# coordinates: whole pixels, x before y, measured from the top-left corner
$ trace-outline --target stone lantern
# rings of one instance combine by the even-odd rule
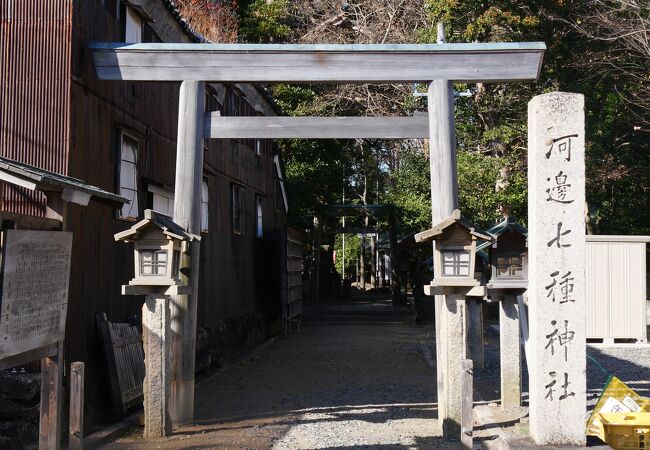
[[[420,243],[435,240],[434,264],[434,278],[429,286],[425,286],[425,294],[430,295],[442,295],[448,291],[453,291],[457,288],[465,288],[465,295],[482,297],[484,293],[484,288],[475,276],[477,240],[491,241],[491,236],[479,230],[475,225],[461,217],[459,210],[455,210],[452,216],[430,229],[415,235],[416,242]]]
[[[462,361],[470,356],[475,368],[482,368],[484,364],[482,334],[482,306],[486,287],[481,285],[481,274],[476,275],[477,249],[477,241],[491,241],[492,237],[470,222],[462,218],[459,210],[454,210],[450,217],[428,230],[414,235],[417,243],[435,241],[433,259],[434,277],[429,286],[424,286],[425,295],[435,296],[437,344],[439,370],[439,379],[444,378],[448,391],[444,393],[445,408],[449,414],[446,426],[450,435],[460,434],[462,386],[460,374],[463,369]]]
[[[182,282],[179,271],[181,258],[188,258],[189,243],[201,238],[187,232],[169,217],[151,210],[146,210],[144,219],[126,230],[115,235],[115,241],[134,242],[135,277],[128,284],[122,286],[122,295],[145,295],[145,302],[142,309],[143,343],[146,373],[143,382],[144,428],[143,438],[161,438],[171,434],[172,426],[169,406],[171,395],[171,367],[170,352],[171,320],[170,295],[188,295],[190,287]]]
[[[523,298],[528,285],[528,230],[517,222],[515,218],[510,216],[488,230],[493,237],[493,241],[480,244],[479,249],[489,250],[489,257],[491,268],[491,274],[487,286],[487,294],[491,301],[499,302],[499,327],[501,362],[500,366],[501,374],[501,403],[503,408],[518,407],[521,403],[521,372],[520,319],[521,308],[525,308]]]
[[[148,294],[181,295],[187,294],[189,288],[181,282],[179,275],[180,258],[187,244],[194,240],[200,240],[200,237],[188,233],[167,216],[148,209],[145,213],[145,218],[130,228],[115,235],[115,241],[134,242],[134,257],[135,275],[128,285],[124,285],[122,289],[123,295],[144,295]]]
[[[528,282],[528,263],[527,232],[526,228],[516,222],[515,217],[508,217],[487,231],[495,238],[492,242],[483,243],[479,248],[489,248],[489,254],[491,270],[491,276],[487,284],[487,289],[513,289],[517,290],[526,289]]]

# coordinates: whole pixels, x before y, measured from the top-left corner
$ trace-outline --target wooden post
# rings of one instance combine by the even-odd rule
[[[83,447],[83,426],[84,404],[84,362],[74,362],[71,364],[70,381],[70,397],[69,420],[69,450],[81,450]]]
[[[371,267],[371,274],[370,278],[371,288],[376,289],[377,287],[377,258],[376,253],[377,243],[376,236],[372,235],[370,238]]]
[[[471,450],[473,447],[473,362],[469,358],[462,361],[461,379],[462,377],[462,410],[461,433],[461,444],[463,449]]]
[[[361,238],[360,257],[360,287],[364,292],[366,288],[366,272],[365,268],[366,264],[365,251],[365,245],[366,241],[365,234],[364,232],[364,237]]]
[[[457,207],[457,186],[456,143],[454,119],[452,82],[446,80],[434,80],[429,86],[428,95],[429,131],[430,135],[429,144],[431,190],[431,203],[432,225],[434,226],[450,216]],[[458,347],[451,343],[447,342],[448,338],[441,321],[444,321],[443,314],[454,314],[447,310],[445,298],[439,294],[435,297],[436,335],[438,420],[443,429],[444,437],[450,439],[456,439],[460,438],[449,434],[449,428],[443,426],[449,417],[447,397],[460,396],[460,392],[449,392],[449,378],[445,371],[447,350],[447,346]],[[438,28],[438,43],[444,43],[444,28],[440,22]],[[458,355],[460,359],[465,355]],[[457,426],[450,429],[458,429]]]
[[[395,219],[391,213],[389,235],[390,270],[390,288],[393,306],[400,303],[400,290],[398,266],[399,262],[398,249],[398,240]]]
[[[39,449],[58,450],[60,446],[61,412],[62,408],[62,400],[61,396],[62,386],[63,340],[58,343],[57,354],[41,359],[41,386],[40,409],[39,436]]]
[[[180,88],[175,185],[174,221],[191,233],[199,235],[201,226],[200,205],[203,168],[203,129],[205,109],[205,83],[201,81],[183,81]],[[181,281],[190,285],[190,295],[175,296],[171,297],[171,323],[172,345],[171,351],[172,377],[170,412],[174,424],[186,424],[194,421],[194,385],[195,355],[200,243],[196,241],[188,245],[187,250],[183,252],[180,263]]]
[[[310,301],[315,302],[319,301],[320,283],[320,262],[322,227],[320,220],[316,215],[313,218],[314,233],[313,242],[313,269],[310,282],[311,296]]]

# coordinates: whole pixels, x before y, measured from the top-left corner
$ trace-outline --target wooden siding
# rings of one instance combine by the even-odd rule
[[[65,124],[61,146],[47,139],[52,153],[32,141],[16,159],[78,178],[109,191],[118,192],[119,132],[123,129],[138,140],[138,180],[140,213],[153,202],[146,188],[149,183],[173,191],[174,184],[179,82],[149,83],[99,81],[96,77],[88,44],[92,41],[118,41],[122,38],[120,1],[77,0],[73,2],[67,43],[69,54],[65,79],[69,86],[69,117],[61,118],[61,126]],[[238,318],[251,315],[262,318],[262,329],[257,331],[258,340],[280,331],[282,250],[286,229],[285,210],[275,211],[275,174],[272,141],[263,141],[261,156],[255,156],[255,139],[206,141],[204,176],[209,188],[209,233],[203,233],[199,299],[199,325],[215,329],[227,321],[249,325]],[[133,277],[132,246],[115,242],[112,235],[129,227],[133,223],[118,219],[110,208],[92,202],[87,206],[69,205],[66,225],[74,234],[66,338],[66,360],[85,361],[85,395],[88,404],[110,404],[109,391],[95,318],[97,313],[106,312],[109,321],[126,322],[129,316],[140,316],[144,298],[136,296],[122,296],[119,288]],[[226,115],[258,115],[265,100],[252,86],[209,86],[208,106]],[[147,0],[146,7],[155,20],[148,24],[161,40],[188,42],[189,38],[171,15],[162,0]],[[242,187],[242,235],[233,235],[231,225],[230,187],[234,182]],[[106,408],[88,408],[85,423],[95,424],[109,419]],[[263,200],[264,233],[262,238],[255,238],[257,195]],[[41,78],[33,82],[33,92],[44,92],[59,81]],[[24,36],[14,36],[17,41],[42,34],[46,24],[40,27],[23,27]],[[44,3],[71,5],[71,1],[48,0]],[[58,109],[48,117],[56,122],[61,114]],[[5,113],[3,109],[3,152],[5,148]],[[22,64],[38,59],[30,52]],[[23,214],[39,215],[39,211],[22,209]],[[3,20],[3,37],[7,28]],[[3,107],[7,105],[3,91]],[[2,51],[9,47],[3,42]]]
[[[281,297],[280,276],[274,276],[280,243],[286,222],[285,211],[274,212],[274,172],[271,141],[264,141],[261,157],[255,156],[255,139],[234,141],[218,140],[206,141],[204,175],[209,191],[209,232],[203,234],[197,324],[213,329],[244,316],[257,315],[263,317],[266,329],[257,332],[260,338],[273,333],[277,325],[279,331]],[[87,46],[91,40],[111,41],[120,39],[119,10],[114,15],[95,0],[86,0],[75,3],[70,170],[71,175],[108,190],[117,191],[118,132],[121,128],[138,139],[139,147],[138,162],[140,211],[153,205],[146,188],[149,183],[173,191],[174,185],[179,83],[106,82],[97,80]],[[126,228],[132,224],[115,218],[114,212],[92,204],[86,208],[72,207],[70,223],[75,234],[70,292],[66,351],[70,358],[86,361],[86,394],[89,405],[107,400],[99,349],[99,340],[94,318],[102,310],[111,321],[126,322],[129,315],[141,315],[142,297],[121,295],[119,288],[133,277],[132,246],[114,242],[113,234]],[[245,89],[248,95],[236,87],[208,86],[207,106],[226,115],[258,115],[250,105],[260,101],[255,89]],[[150,24],[160,39],[189,40],[160,1],[147,1],[155,21]],[[232,182],[242,186],[242,235],[232,234],[230,191]],[[264,221],[264,237],[255,239],[255,195],[263,197]],[[103,417],[88,417],[93,422]]]
[[[87,46],[92,39],[120,40],[122,32],[119,2],[83,0],[74,2],[69,175],[110,191],[118,192],[119,134],[122,129],[138,140],[138,185],[140,212],[146,207],[148,199],[146,186],[149,182],[172,187],[174,180],[178,101],[178,83],[105,83],[96,79]],[[132,251],[131,245],[115,242],[112,235],[129,227],[132,223],[116,218],[116,212],[92,202],[86,207],[71,205],[68,220],[70,229],[74,234],[66,340],[66,354],[68,359],[86,361],[86,399],[89,404],[110,404],[109,391],[95,318],[97,313],[106,312],[109,321],[126,323],[129,316],[140,316],[144,298],[136,296],[122,296],[120,290],[134,275]],[[87,410],[87,420],[93,424],[108,419],[106,409]],[[184,39],[179,27],[176,40]],[[155,26],[164,25],[164,14]],[[160,1],[160,14],[166,12]]]
[[[287,253],[286,257],[287,287],[286,316],[286,320],[296,325],[293,326],[299,328],[299,324],[302,314],[302,288],[303,254],[303,244],[304,236],[297,230],[290,228],[287,231]],[[287,322],[286,327],[287,331],[291,330],[291,324]]]
[[[258,313],[265,317],[270,330],[279,330],[281,309],[281,267],[282,243],[286,220],[284,211],[274,211],[275,184],[272,142],[267,140],[262,141],[260,157],[255,154],[255,139],[210,140],[205,158],[205,176],[208,181],[209,193],[209,232],[202,234],[201,264],[198,324],[213,328],[222,322],[235,317]],[[251,116],[257,114],[242,92],[234,87],[227,87],[222,94],[222,106],[216,98],[208,102],[209,110],[219,110],[223,116]],[[242,214],[241,234],[232,233],[231,187],[234,183],[240,186]],[[262,198],[263,222],[263,234],[261,238],[256,238],[256,197]]]
[[[71,30],[72,26],[72,0],[13,0],[4,3],[0,11],[0,34],[2,38],[0,48],[0,155],[62,174],[67,174],[69,139]],[[25,189],[3,184],[1,209],[6,212],[43,217],[45,210],[44,196]]]

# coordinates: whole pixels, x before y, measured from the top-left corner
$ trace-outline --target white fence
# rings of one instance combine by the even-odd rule
[[[622,236],[588,235],[586,248],[587,254],[586,274],[587,280],[587,339],[601,339],[606,343],[611,343],[617,340],[634,339],[638,342],[647,342],[646,283],[646,242],[650,242],[650,236]]]

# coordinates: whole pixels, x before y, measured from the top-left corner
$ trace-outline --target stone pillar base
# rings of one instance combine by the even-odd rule
[[[443,300],[439,305],[440,317],[439,316],[437,335],[440,340],[438,363],[441,368],[443,379],[438,381],[438,418],[441,425],[444,438],[448,440],[459,441],[461,436],[462,402],[462,381],[461,376],[462,360],[467,358],[468,354],[467,339],[467,317],[466,288],[446,288]]]
[[[502,408],[517,407],[521,405],[521,355],[519,310],[517,301],[515,295],[504,295],[499,303],[500,356],[501,400],[501,404]]]
[[[143,385],[144,402],[144,418],[145,424],[143,438],[150,439],[163,437],[171,435],[172,424],[169,412],[169,403],[171,384],[170,342],[167,338],[171,335],[170,322],[170,304],[168,296],[153,295],[147,295],[142,311],[143,336],[145,367],[145,377]]]
[[[483,327],[483,301],[478,298],[467,298],[468,318],[468,343],[470,356],[473,362],[473,369],[484,369],[484,350]]]

